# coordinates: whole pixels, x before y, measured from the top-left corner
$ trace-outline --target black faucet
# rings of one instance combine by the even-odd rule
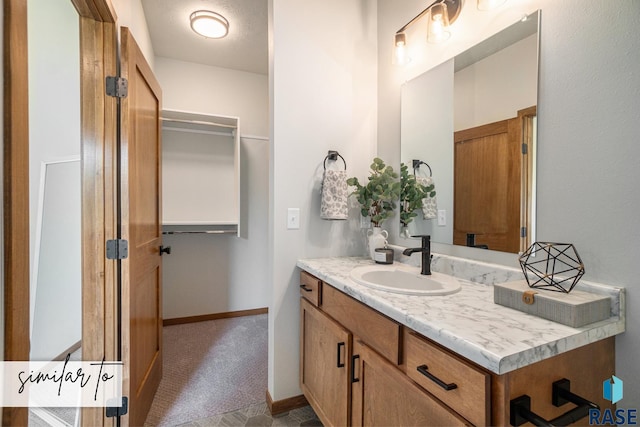
[[[430,266],[431,261],[430,244],[430,235],[422,235],[420,236],[411,236],[414,237],[422,237],[422,246],[419,248],[408,248],[403,251],[403,255],[409,256],[416,252],[421,252],[422,256],[422,262],[421,275],[431,275]]]

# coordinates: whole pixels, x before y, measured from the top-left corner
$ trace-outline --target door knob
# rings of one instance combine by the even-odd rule
[[[168,255],[172,254],[171,253],[171,246],[163,247],[165,246],[160,246],[159,255],[162,256],[164,252],[165,253]]]

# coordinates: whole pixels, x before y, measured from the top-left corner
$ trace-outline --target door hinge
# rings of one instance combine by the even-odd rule
[[[522,143],[522,145],[521,150],[523,155],[527,155],[528,153],[528,145],[526,143]]]
[[[107,259],[111,259],[115,260],[122,259],[126,259],[128,256],[128,241],[121,239],[116,239],[112,240],[107,240],[106,245],[106,255]]]
[[[107,406],[106,409],[106,417],[117,417],[122,416],[127,414],[128,410],[128,397],[124,396],[122,398],[122,405],[118,407]]]
[[[521,227],[521,231],[520,233],[521,237],[527,237],[527,227]]]
[[[106,77],[106,94],[112,97],[123,98],[127,97],[128,91],[128,82],[126,78],[111,76]]]

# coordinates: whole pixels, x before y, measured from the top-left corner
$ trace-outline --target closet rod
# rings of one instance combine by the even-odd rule
[[[242,135],[241,133],[240,138],[243,139],[249,139],[263,141],[269,141],[269,137],[260,136],[248,135]]]
[[[162,121],[191,124],[204,125],[205,125],[217,127],[223,127],[228,128],[235,129],[238,127],[234,125],[223,124],[211,122],[192,120],[176,119],[160,117]]]
[[[237,230],[190,230],[188,231],[163,231],[162,234],[237,234]]]
[[[194,134],[200,134],[213,135],[224,136],[229,137],[234,135],[235,129],[227,130],[222,130],[216,131],[212,130],[198,129],[188,128],[169,126],[163,125],[162,129],[171,131],[187,133]]]

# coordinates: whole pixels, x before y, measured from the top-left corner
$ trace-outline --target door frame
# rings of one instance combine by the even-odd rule
[[[81,83],[82,252],[82,340],[84,360],[116,360],[117,294],[116,262],[107,262],[105,254],[105,240],[115,238],[117,221],[116,212],[117,167],[116,124],[116,100],[105,95],[105,82],[106,75],[116,75],[117,41],[115,10],[110,0],[71,0],[79,15]],[[4,313],[4,360],[29,360],[29,137],[27,0],[3,0],[3,65],[4,81],[3,128],[4,132],[3,153]],[[3,408],[2,425],[26,425],[28,421],[28,408]],[[96,426],[112,424],[114,420],[105,418],[103,408],[83,408],[83,423]]]

